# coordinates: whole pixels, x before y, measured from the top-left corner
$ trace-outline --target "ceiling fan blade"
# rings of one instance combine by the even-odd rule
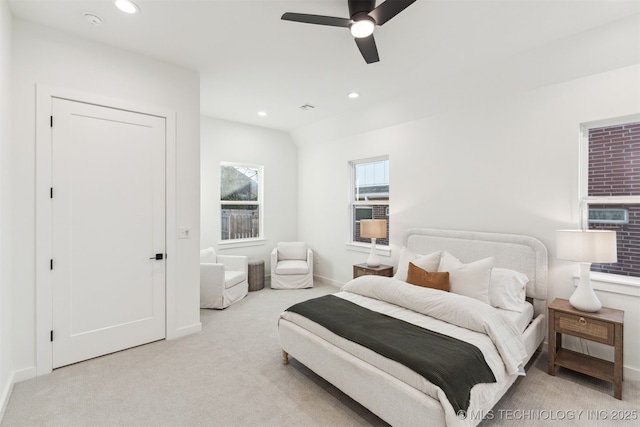
[[[395,16],[401,12],[417,0],[386,0],[377,7],[370,12],[369,15],[371,17],[375,20],[377,25],[382,25]]]
[[[287,12],[282,15],[281,19],[291,21],[297,22],[314,24],[331,26],[338,27],[344,27],[349,28],[353,22],[351,19],[335,17],[317,15],[307,14],[291,13]]]
[[[379,61],[379,57],[375,41],[373,35],[363,38],[355,38],[355,41],[361,53],[367,64],[373,63]]]

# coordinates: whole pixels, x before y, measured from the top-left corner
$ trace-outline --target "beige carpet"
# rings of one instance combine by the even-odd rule
[[[222,311],[201,310],[203,332],[172,341],[161,341],[58,369],[46,376],[16,384],[0,426],[221,426],[381,426],[385,423],[292,358],[288,366],[282,366],[277,331],[277,315],[293,303],[337,291],[333,286],[321,285],[309,290],[277,291],[266,288],[249,294],[244,300]],[[493,419],[482,421],[482,426],[547,426],[568,425],[593,426],[637,426],[640,407],[640,381],[624,381],[622,402],[612,398],[610,384],[560,369],[554,378],[546,374],[546,354],[540,354],[530,367],[527,376],[519,379],[502,401],[494,408]],[[636,422],[610,419],[625,410]]]

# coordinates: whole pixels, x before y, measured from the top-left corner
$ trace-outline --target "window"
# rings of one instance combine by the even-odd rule
[[[221,167],[220,193],[221,215],[221,240],[244,240],[261,238],[262,228],[262,178],[263,170],[262,166],[256,166],[222,162]]]
[[[352,242],[370,243],[370,238],[360,238],[360,219],[387,219],[387,237],[376,240],[376,246],[389,246],[389,217],[389,161],[387,157],[379,158],[369,159],[350,162],[351,179],[350,184],[350,234]]]
[[[628,276],[640,277],[640,115],[626,117],[582,125],[582,224],[584,228],[613,230],[617,233],[618,262],[613,264],[592,264],[592,271]]]

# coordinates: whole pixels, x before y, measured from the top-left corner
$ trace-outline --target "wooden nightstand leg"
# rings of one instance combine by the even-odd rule
[[[617,399],[622,400],[622,392],[623,370],[623,324],[616,324],[615,327],[614,360],[614,397]]]
[[[557,336],[554,330],[554,318],[553,313],[551,310],[549,314],[548,325],[548,374],[554,376],[555,374],[555,366],[556,344],[556,338]]]

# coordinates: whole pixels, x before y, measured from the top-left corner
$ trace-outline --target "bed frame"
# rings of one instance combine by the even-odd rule
[[[445,416],[440,402],[404,383],[290,322],[280,319],[279,328],[281,346],[283,350],[283,364],[287,363],[289,354],[391,425],[398,426],[445,426]],[[425,254],[440,250],[448,251],[466,263],[490,256],[495,257],[495,266],[513,269],[526,274],[529,278],[526,293],[534,308],[534,319],[523,334],[529,360],[546,336],[547,274],[547,249],[540,241],[530,236],[437,229],[411,228],[405,235],[404,245],[414,253]],[[514,377],[494,398],[493,405],[498,402],[515,380]],[[478,419],[473,424],[477,424],[482,420]]]

